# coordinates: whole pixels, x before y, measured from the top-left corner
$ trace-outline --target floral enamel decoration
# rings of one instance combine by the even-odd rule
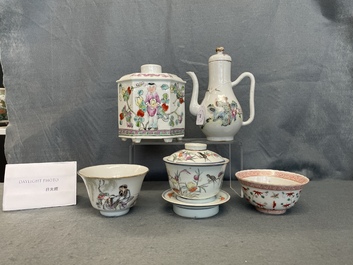
[[[217,47],[216,54],[212,55],[208,61],[209,77],[209,81],[205,96],[201,103],[198,103],[199,87],[199,83],[195,72],[186,72],[191,77],[193,84],[193,90],[189,108],[191,114],[197,117],[196,124],[199,125],[202,131],[210,141],[231,141],[242,126],[249,125],[253,120],[255,116],[254,98],[255,84],[255,79],[252,73],[246,72],[242,73],[235,81],[231,81],[231,66],[232,58],[224,52],[224,47]],[[242,81],[246,77],[250,79],[249,109],[250,113],[249,119],[243,122],[243,112],[236,96],[233,91],[233,87]]]
[[[178,151],[163,159],[166,165],[167,173],[170,186],[174,193],[183,198],[195,200],[211,198],[217,194],[220,190],[222,185],[225,170],[229,160],[212,151],[206,149],[207,145],[198,143],[185,143],[185,149]]]
[[[120,101],[125,102],[125,104],[119,114],[119,125],[123,126],[125,122],[128,128],[132,128],[136,127],[140,130],[158,130],[158,121],[160,120],[168,123],[170,127],[175,127],[182,123],[184,118],[184,108],[182,108],[184,101],[185,86],[179,86],[175,83],[170,87],[166,84],[162,84],[160,88],[165,91],[165,92],[160,95],[156,92],[157,88],[155,83],[149,83],[147,84],[141,84],[140,87],[136,87],[130,86],[126,88],[121,85],[119,87]],[[131,95],[134,95],[134,90],[137,90],[137,95],[134,101],[130,100]],[[170,94],[174,94],[175,98],[174,102],[170,102],[169,96]],[[129,105],[132,101],[137,107],[137,112],[134,111],[134,106]],[[171,103],[173,107],[173,111],[169,111]]]
[[[222,183],[222,179],[224,172],[222,171],[218,172],[217,176],[211,175],[207,173],[203,172],[198,168],[193,172],[191,172],[186,169],[180,171],[172,172],[168,172],[170,185],[175,193],[184,197],[191,198],[198,198],[202,193],[206,193],[209,185],[216,185]],[[192,177],[190,180],[190,175]]]
[[[118,80],[118,112],[119,136],[124,140],[130,138],[135,142],[139,142],[143,139],[164,139],[164,141],[169,142],[174,138],[180,139],[184,136],[185,124],[185,82],[175,75],[161,73],[161,67],[158,65],[143,65],[141,68],[141,73],[127,75]]]
[[[194,162],[212,162],[212,160],[217,159],[221,159],[222,157],[216,153],[208,151],[199,152],[195,152],[187,150],[182,150],[180,151],[175,153],[171,155],[171,161],[174,162],[185,162],[189,161]]]
[[[224,97],[220,100],[216,99],[214,104],[210,104],[207,106],[207,110],[211,115],[210,117],[206,119],[206,123],[216,122],[220,122],[221,126],[227,126],[231,125],[231,123],[236,121],[238,117],[239,119],[242,118],[242,112],[241,108],[238,107],[238,103],[233,100],[230,104],[227,97]],[[203,128],[204,124],[200,127]]]
[[[230,195],[221,189],[225,171],[229,160],[212,151],[206,149],[207,145],[203,143],[186,143],[185,148],[163,158],[166,166],[170,188],[162,194],[163,199],[173,204],[173,209],[176,214],[183,217],[192,218],[207,218],[216,215],[219,210],[219,205],[229,201]]]

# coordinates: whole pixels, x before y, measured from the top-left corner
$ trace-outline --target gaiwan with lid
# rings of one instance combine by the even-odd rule
[[[223,181],[224,174],[229,160],[212,151],[207,150],[207,145],[203,143],[186,143],[185,148],[170,155],[163,158],[166,166],[170,187],[176,195],[186,199],[197,200],[212,199],[220,192]]]
[[[123,140],[131,138],[133,142],[139,142],[143,139],[164,139],[165,142],[170,142],[174,138],[180,139],[184,136],[185,124],[185,81],[173,74],[166,73],[162,73],[162,66],[154,64],[141,65],[141,72],[126,75],[117,80],[118,88],[118,111],[119,137]]]

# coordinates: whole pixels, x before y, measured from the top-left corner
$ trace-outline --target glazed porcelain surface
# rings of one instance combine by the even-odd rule
[[[218,194],[221,188],[226,167],[229,161],[227,158],[224,158],[214,152],[207,150],[205,144],[194,143],[192,144],[185,144],[185,149],[176,152],[171,155],[164,158],[170,186],[173,191],[179,196],[183,198],[195,200],[201,200],[213,197]]]
[[[81,169],[78,173],[84,181],[91,204],[95,209],[99,210],[102,215],[110,217],[123,215],[127,214],[130,208],[135,205],[145,176],[149,170],[147,167],[139,165],[129,164],[113,164],[109,165],[101,165],[89,167]]]
[[[207,144],[199,143],[186,143],[185,145],[185,149],[181,150],[180,150],[165,158],[165,161],[172,163],[193,164],[199,164],[206,165],[204,164],[224,163],[225,159],[218,154],[212,151],[208,150],[207,149]]]
[[[308,178],[302,175],[290,172],[264,169],[265,170],[248,170],[240,171],[235,174],[242,186],[242,191],[246,200],[256,207],[257,210],[264,213],[273,214],[282,214],[295,205],[298,201],[303,187],[309,182]]]
[[[254,99],[255,79],[251,73],[247,72],[242,73],[235,81],[231,82],[231,57],[223,52],[224,47],[218,47],[215,54],[209,58],[209,84],[204,98],[201,104],[198,103],[199,86],[197,77],[194,72],[186,72],[192,78],[193,84],[193,90],[189,109],[191,113],[197,117],[196,123],[201,126],[202,131],[210,141],[232,141],[235,134],[239,131],[242,126],[250,124],[253,120],[255,115]],[[236,85],[246,77],[250,78],[250,100],[249,104],[250,110],[250,116],[248,120],[243,121],[243,111],[232,89]]]
[[[167,73],[162,73],[162,69],[160,65],[148,64],[141,66],[141,72],[123,76],[117,81],[118,85],[118,90],[119,136],[124,140],[130,138],[135,142],[139,142],[143,139],[163,139],[167,142],[171,142],[174,137],[180,139],[184,136],[185,124],[185,81],[175,75]]]
[[[200,202],[197,201],[199,200],[192,200],[179,198],[179,196],[171,189],[167,189],[169,190],[164,191],[162,195],[163,199],[171,203],[183,206],[195,207],[196,208],[214,206],[219,205],[225,203],[230,200],[230,195],[226,192],[222,190],[215,195],[216,196],[212,197],[212,200],[206,201],[200,200]]]
[[[215,215],[219,212],[219,205],[226,203],[230,199],[230,195],[226,192],[222,190],[211,199],[206,202],[206,200],[194,200],[184,199],[176,195],[173,190],[170,189],[163,192],[162,197],[165,200],[173,204],[173,210],[177,215],[188,218],[206,218],[211,217]]]

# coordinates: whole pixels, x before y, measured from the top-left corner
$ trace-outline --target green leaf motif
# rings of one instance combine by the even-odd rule
[[[162,90],[168,90],[169,88],[170,87],[166,84],[164,84],[161,86]]]

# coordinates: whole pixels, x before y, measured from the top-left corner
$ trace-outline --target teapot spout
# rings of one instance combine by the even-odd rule
[[[191,77],[193,84],[193,89],[190,103],[189,110],[192,115],[197,116],[199,110],[201,106],[198,103],[199,85],[197,77],[194,72],[185,72]]]

